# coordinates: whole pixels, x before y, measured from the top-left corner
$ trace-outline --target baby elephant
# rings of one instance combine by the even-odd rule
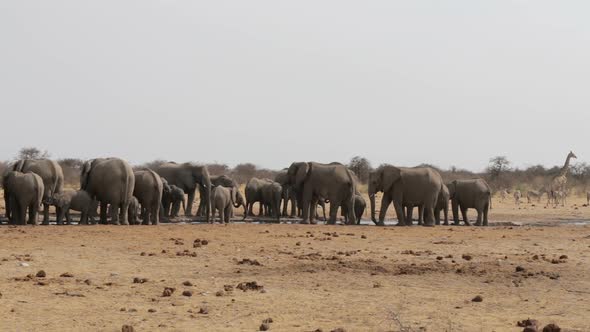
[[[230,219],[233,215],[233,208],[236,207],[236,208],[240,206],[239,202],[236,205],[237,194],[235,189],[221,186],[213,187],[211,192],[212,202],[211,206],[212,216],[211,221],[214,222],[215,218],[215,212],[219,210],[219,218],[221,222],[229,223]]]
[[[162,197],[163,212],[164,217],[169,217],[173,218],[178,217],[181,205],[186,214],[185,192],[180,188],[174,185],[165,184]]]
[[[70,210],[81,212],[80,224],[88,224],[88,221],[95,224],[95,218],[98,205],[98,201],[93,200],[87,192],[83,190],[76,191],[72,190],[69,190],[54,194],[50,200],[50,204],[55,206],[57,215],[56,220],[58,225],[63,224],[64,215],[65,216],[67,224],[71,224]]]
[[[130,200],[129,206],[128,209],[128,216],[129,224],[132,225],[138,225],[140,224],[139,220],[139,216],[141,212],[139,200],[134,196],[132,196]]]

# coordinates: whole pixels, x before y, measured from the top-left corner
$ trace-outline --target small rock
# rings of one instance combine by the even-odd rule
[[[140,284],[146,283],[149,280],[146,278],[142,278],[136,277],[133,279],[133,283]]]
[[[182,283],[184,284],[182,285],[189,287],[193,286],[193,285],[190,281],[186,281]]]
[[[266,331],[270,330],[270,324],[266,323],[262,323],[259,328],[259,331]]]
[[[531,318],[525,320],[519,321],[517,322],[517,326],[520,327],[528,327],[533,326],[536,328],[538,325],[538,321],[533,319],[529,319]]]
[[[151,313],[155,313],[156,311],[156,309],[151,308],[147,310],[149,311],[147,312]]]
[[[87,285],[92,285],[92,281],[90,279],[86,279],[85,281],[84,279],[84,283]]]
[[[471,261],[473,257],[472,256],[467,254],[463,254],[462,257],[464,260]]]
[[[188,297],[190,297],[194,294],[190,291],[188,290],[184,290],[186,291],[183,291],[182,295]]]
[[[201,307],[199,310],[199,314],[203,314],[204,315],[208,314],[208,308],[206,307]]]
[[[558,258],[561,260],[569,259],[568,258],[568,256],[566,255],[562,255]]]
[[[214,294],[216,295],[214,296],[221,297],[225,295],[224,291],[220,291],[222,290],[218,291]]]
[[[521,266],[517,266],[515,270],[517,272],[524,272],[525,270],[525,268]]]
[[[60,277],[67,278],[72,278],[74,277],[73,274],[72,274],[68,272],[64,272],[66,273],[62,273],[60,276]]]
[[[163,292],[162,296],[165,297],[169,297],[174,293],[175,289],[176,288],[166,287]]]
[[[365,235],[361,235],[361,239],[367,239],[367,236]]]
[[[130,325],[123,325],[122,328],[122,332],[133,332],[135,331],[133,327]]]
[[[557,325],[552,323],[547,325],[543,328],[542,332],[561,332],[561,328]]]
[[[483,297],[480,295],[478,295],[472,299],[472,302],[483,302]]]
[[[46,272],[43,270],[41,270],[36,273],[36,277],[41,278],[45,278],[46,276]]]

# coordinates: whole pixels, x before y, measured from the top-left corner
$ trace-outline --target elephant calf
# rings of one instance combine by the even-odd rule
[[[139,216],[141,212],[140,204],[138,200],[135,196],[132,196],[130,200],[129,201],[129,205],[127,213],[128,217],[129,224],[132,225],[136,225],[140,224],[139,220]]]
[[[50,200],[50,204],[55,206],[57,215],[56,220],[59,225],[63,224],[64,215],[65,216],[67,224],[71,224],[70,210],[81,212],[80,224],[88,224],[89,218],[92,224],[96,221],[94,219],[98,205],[98,202],[92,199],[90,195],[86,191],[82,190],[76,191],[72,190],[68,190],[53,195]]]
[[[357,193],[356,195],[355,193],[354,213],[356,217],[357,225],[361,225],[361,220],[367,205],[365,200],[361,194]],[[341,214],[345,219],[345,223],[348,224],[348,204],[343,204],[341,208]]]
[[[236,203],[237,199],[237,194],[235,188],[229,188],[221,186],[213,187],[211,194],[212,198],[211,210],[212,212],[212,217],[211,221],[214,222],[215,220],[215,215],[216,211],[219,211],[219,217],[221,222],[229,223],[231,218],[233,215],[233,208],[236,207],[236,208],[240,206],[240,204]]]
[[[3,178],[3,183],[7,216],[9,216],[9,223],[15,224],[25,225],[25,217],[28,209],[28,223],[33,225],[37,224],[38,210],[42,203],[45,189],[44,184],[40,176],[34,173],[23,173],[16,171],[8,171]]]
[[[186,214],[186,205],[185,192],[180,188],[174,185],[165,185],[162,197],[163,212],[164,216],[173,218],[178,217],[181,204],[183,209]]]

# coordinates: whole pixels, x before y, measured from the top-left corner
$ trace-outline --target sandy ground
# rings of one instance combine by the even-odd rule
[[[339,327],[349,331],[521,331],[516,322],[531,317],[544,325],[555,322],[565,331],[590,331],[590,226],[567,225],[590,219],[590,209],[580,197],[564,207],[544,209],[544,204],[515,206],[513,202],[495,202],[491,222],[510,222],[524,226],[464,227],[395,227],[270,224],[191,225],[183,224],[151,226],[0,226],[0,331],[76,331],[81,330],[120,331],[123,325],[133,326],[136,331],[258,331],[264,319],[272,318],[269,331],[331,331]],[[239,290],[237,285],[254,281],[260,289]],[[166,287],[175,288],[171,296],[162,296]],[[40,269],[46,272],[45,278],[35,276]],[[481,303],[471,301],[478,295],[484,299]],[[187,290],[192,296],[182,295]]]

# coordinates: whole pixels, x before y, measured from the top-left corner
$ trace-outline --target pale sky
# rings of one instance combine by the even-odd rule
[[[0,159],[12,159],[20,147],[33,146],[49,150],[54,158],[116,156],[138,163],[156,159],[228,163],[252,162],[263,167],[279,169],[295,161],[346,161],[360,154],[376,165],[384,162],[408,166],[424,163],[482,171],[491,156],[505,155],[517,166],[562,164],[568,151],[573,149],[581,161],[590,160],[590,4],[586,1],[342,1],[276,1],[160,1],[0,0]]]

